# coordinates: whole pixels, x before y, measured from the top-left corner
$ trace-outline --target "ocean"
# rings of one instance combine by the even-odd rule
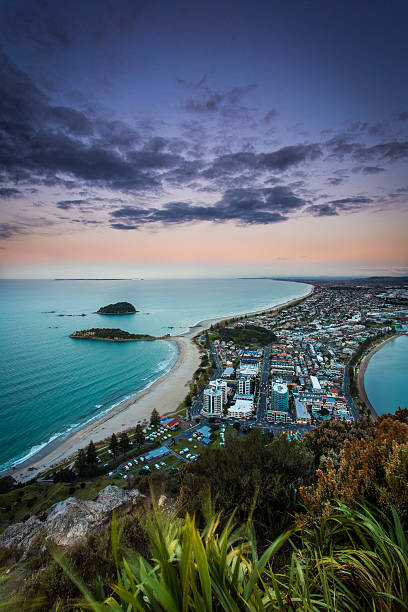
[[[378,415],[389,413],[394,413],[398,407],[404,408],[408,408],[408,335],[402,335],[386,344],[377,352],[373,355],[368,364],[364,378],[364,384],[367,395],[373,407]]]
[[[169,370],[177,358],[177,349],[174,343],[163,341],[127,343],[97,342],[70,339],[69,334],[76,330],[98,327],[120,328],[133,333],[146,333],[158,336],[167,334],[178,335],[201,320],[260,310],[304,295],[311,289],[307,284],[265,279],[201,279],[197,280],[120,280],[113,281],[43,280],[0,280],[0,365],[1,369],[0,390],[0,470],[30,457],[48,443],[69,433],[102,414],[124,399],[147,387]],[[99,307],[119,301],[130,301],[139,312],[133,315],[107,316],[94,314]]]

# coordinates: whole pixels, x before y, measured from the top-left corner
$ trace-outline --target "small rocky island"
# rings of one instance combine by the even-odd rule
[[[133,314],[138,312],[132,304],[128,302],[120,302],[108,305],[100,308],[95,314],[112,315],[122,315]]]
[[[88,330],[75,331],[68,337],[75,338],[93,340],[99,340],[119,342],[136,341],[152,341],[159,338],[146,334],[132,334],[121,329],[101,328],[93,328]]]

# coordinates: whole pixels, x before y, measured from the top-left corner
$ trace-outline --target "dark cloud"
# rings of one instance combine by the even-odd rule
[[[349,205],[356,205],[372,203],[373,201],[372,199],[364,196],[354,196],[356,197],[351,197],[340,199],[330,201],[329,204],[337,206],[346,208]]]
[[[206,74],[199,82],[195,84],[179,79],[178,82],[194,92],[194,95],[182,103],[182,107],[189,112],[197,114],[212,114],[219,113],[225,117],[238,117],[247,114],[249,109],[242,105],[243,98],[249,93],[255,90],[256,84],[251,84],[245,87],[234,87],[218,91],[211,89],[207,84]]]
[[[120,150],[126,150],[135,147],[141,140],[141,136],[135,129],[130,127],[123,122],[118,120],[107,121],[107,120],[96,119],[94,123],[99,135],[99,144],[102,146],[109,145]]]
[[[187,161],[183,160],[177,166],[166,173],[162,174],[162,178],[163,182],[182,187],[183,185],[187,186],[191,186],[191,183],[200,177],[200,173],[203,167],[204,163],[198,160],[192,161]]]
[[[334,200],[321,204],[314,204],[306,208],[305,212],[317,217],[330,216],[336,216],[342,213],[347,213],[356,212],[367,207],[366,205],[373,203],[375,201],[370,198],[362,196],[354,196],[356,197],[351,197]]]
[[[369,175],[378,174],[382,172],[384,172],[384,168],[379,167],[375,166],[367,166],[363,168],[363,173]]]
[[[354,121],[349,123],[347,127],[347,131],[353,133],[360,133],[365,131],[368,127],[368,122]]]
[[[408,119],[408,111],[404,111],[399,114],[398,119],[401,121],[407,121]]]
[[[55,222],[45,217],[38,217],[40,218],[35,218],[20,220],[9,222],[0,223],[0,239],[7,239],[16,235],[32,233],[33,230],[41,230],[55,225]]]
[[[5,55],[0,53],[0,163],[9,180],[51,185],[63,184],[69,188],[69,181],[78,180],[114,189],[135,190],[155,189],[160,187],[160,172],[172,168],[184,160],[179,156],[161,151],[165,146],[164,138],[150,140],[150,151],[134,151],[133,146],[140,138],[136,132],[121,122],[111,121],[97,121],[93,124],[89,118],[75,109],[51,105],[48,99],[36,86],[27,75],[18,69]]]
[[[321,151],[318,145],[312,144],[308,145],[303,145],[287,146],[270,153],[263,153],[258,156],[258,167],[267,169],[268,170],[274,170],[283,171],[309,160],[314,160],[321,156]]]
[[[270,109],[265,115],[263,119],[263,122],[268,125],[272,122],[272,120],[276,118],[277,114],[278,114],[276,109],[274,108]]]
[[[360,149],[362,145],[350,142],[350,134],[338,134],[334,136],[326,142],[326,146],[328,149],[331,157],[342,159],[347,155],[353,155],[356,151]]]
[[[240,173],[246,170],[254,172],[277,171],[283,171],[307,161],[316,159],[321,155],[321,151],[317,145],[302,145],[288,146],[269,153],[263,153],[257,154],[250,152],[242,152],[221,156],[215,159],[213,163],[203,172],[203,177],[212,179],[225,176],[227,174],[233,174]]]
[[[1,199],[5,199],[15,197],[22,195],[21,191],[19,189],[8,187],[0,187],[0,197]]]
[[[327,183],[333,186],[336,186],[341,184],[345,181],[345,177],[330,177],[327,179]]]
[[[261,225],[277,223],[288,219],[287,215],[300,209],[304,204],[304,200],[298,197],[288,188],[283,185],[264,189],[231,189],[226,191],[221,200],[212,206],[194,205],[183,202],[171,202],[160,208],[148,208],[125,206],[113,211],[111,215],[112,221],[111,226],[116,229],[136,229],[144,225],[161,222],[168,225],[202,221],[206,221],[222,223],[232,221],[242,225]]]
[[[240,153],[222,155],[215,159],[211,166],[203,172],[203,177],[211,179],[224,176],[226,174],[232,174],[245,171],[249,169],[254,170],[257,164],[257,155],[250,152],[238,152]]]
[[[77,199],[79,200],[68,200],[60,201],[56,203],[56,207],[62,210],[69,210],[75,207],[82,206],[80,205],[86,204],[87,201],[82,199]]]
[[[379,159],[391,162],[397,161],[408,157],[408,141],[393,141],[364,148],[356,153],[355,156],[360,159]]]
[[[394,140],[371,146],[360,143],[350,142],[350,135],[346,134],[340,134],[325,142],[331,157],[342,159],[346,156],[351,156],[354,160],[365,161],[377,160],[382,161],[394,162],[408,157],[408,141]]]
[[[75,135],[86,136],[93,134],[93,127],[91,122],[83,113],[71,108],[61,106],[47,107],[47,115],[46,119],[50,124],[54,124],[59,127],[66,130]]]
[[[11,237],[16,234],[20,233],[21,229],[19,225],[10,223],[0,223],[0,239],[7,239]]]

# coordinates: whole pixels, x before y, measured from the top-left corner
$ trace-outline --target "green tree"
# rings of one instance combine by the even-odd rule
[[[139,448],[143,445],[145,440],[145,436],[142,428],[140,424],[139,423],[136,427],[134,439],[136,444],[137,448]]]
[[[84,449],[79,449],[78,454],[74,465],[75,469],[79,475],[84,475],[86,470],[87,464],[87,460]]]
[[[128,435],[125,431],[124,433],[121,434],[119,442],[119,445],[121,449],[123,454],[125,454],[130,447],[131,445]]]
[[[155,426],[161,425],[160,424],[160,416],[157,410],[154,408],[151,414],[150,419],[150,425]]]
[[[94,444],[92,440],[91,440],[87,448],[86,455],[86,462],[87,464],[92,466],[97,464],[97,458],[96,449]]]
[[[244,521],[252,508],[255,523],[272,537],[290,520],[290,516],[297,508],[297,490],[301,485],[309,486],[314,478],[314,457],[305,447],[303,442],[294,440],[290,441],[284,435],[272,441],[257,431],[253,431],[247,435],[240,438],[229,438],[228,447],[217,447],[212,445],[204,449],[197,460],[184,466],[180,477],[181,491],[180,499],[185,509],[202,517],[203,506],[208,502],[208,490],[214,503],[215,511],[227,516],[234,511],[236,522]]]
[[[113,433],[111,438],[109,448],[111,451],[114,457],[115,457],[118,455],[119,451],[119,447],[117,438],[115,434],[116,433]]]

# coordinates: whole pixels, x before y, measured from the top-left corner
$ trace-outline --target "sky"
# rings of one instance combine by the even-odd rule
[[[233,1],[79,0],[0,0],[0,276],[4,278],[104,277],[149,278],[175,277],[367,275],[408,273],[408,3],[404,0],[342,0]]]

